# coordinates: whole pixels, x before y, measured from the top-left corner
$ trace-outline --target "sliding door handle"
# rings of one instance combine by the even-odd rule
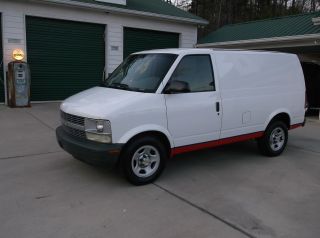
[[[220,102],[216,102],[216,112],[218,112],[219,114],[220,110]]]

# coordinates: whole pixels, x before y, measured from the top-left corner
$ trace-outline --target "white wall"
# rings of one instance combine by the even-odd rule
[[[35,16],[59,19],[105,24],[107,33],[106,42],[106,68],[109,74],[122,62],[123,56],[123,27],[130,27],[180,33],[180,47],[186,48],[190,47],[194,47],[197,41],[197,26],[188,24],[177,23],[170,21],[166,21],[150,18],[139,17],[126,15],[117,15],[100,11],[96,11],[80,8],[30,2],[29,3],[21,2],[14,2],[11,0],[1,0],[0,6],[0,10],[3,19],[3,39],[4,61],[5,66],[11,61],[11,56],[13,49],[18,48],[25,50],[27,57],[26,47],[25,24],[25,16]],[[111,50],[112,46],[118,47],[118,50]]]

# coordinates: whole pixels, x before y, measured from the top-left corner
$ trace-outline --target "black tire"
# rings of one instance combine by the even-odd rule
[[[259,149],[262,154],[268,156],[272,157],[280,155],[284,150],[286,146],[288,139],[288,128],[284,122],[280,121],[273,121],[275,122],[271,122],[265,131],[263,137],[262,137],[257,140]],[[275,136],[278,135],[277,137]]]
[[[121,166],[125,176],[127,180],[131,183],[135,185],[143,185],[151,183],[157,179],[161,174],[165,166],[168,155],[167,151],[164,145],[156,138],[150,136],[146,136],[135,139],[127,145],[121,155]],[[148,149],[150,152],[148,153]]]

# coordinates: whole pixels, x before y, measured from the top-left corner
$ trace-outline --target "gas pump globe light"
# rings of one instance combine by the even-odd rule
[[[14,50],[12,55],[14,60],[21,61],[23,60],[25,55],[23,50],[19,49],[16,49]]]

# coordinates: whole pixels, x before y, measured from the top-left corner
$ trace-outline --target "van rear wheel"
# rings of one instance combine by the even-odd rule
[[[123,154],[121,156],[122,169],[127,180],[131,183],[135,185],[144,185],[152,182],[158,178],[162,172],[165,166],[165,162],[168,156],[166,150],[165,146],[158,140],[156,138],[147,136],[147,137],[138,138],[130,143],[124,150]]]
[[[270,124],[267,128],[263,136],[264,137],[259,138],[258,141],[258,145],[260,152],[264,155],[266,155],[272,157],[280,155],[284,150],[286,146],[288,139],[288,129],[284,122],[279,121],[275,121]]]

